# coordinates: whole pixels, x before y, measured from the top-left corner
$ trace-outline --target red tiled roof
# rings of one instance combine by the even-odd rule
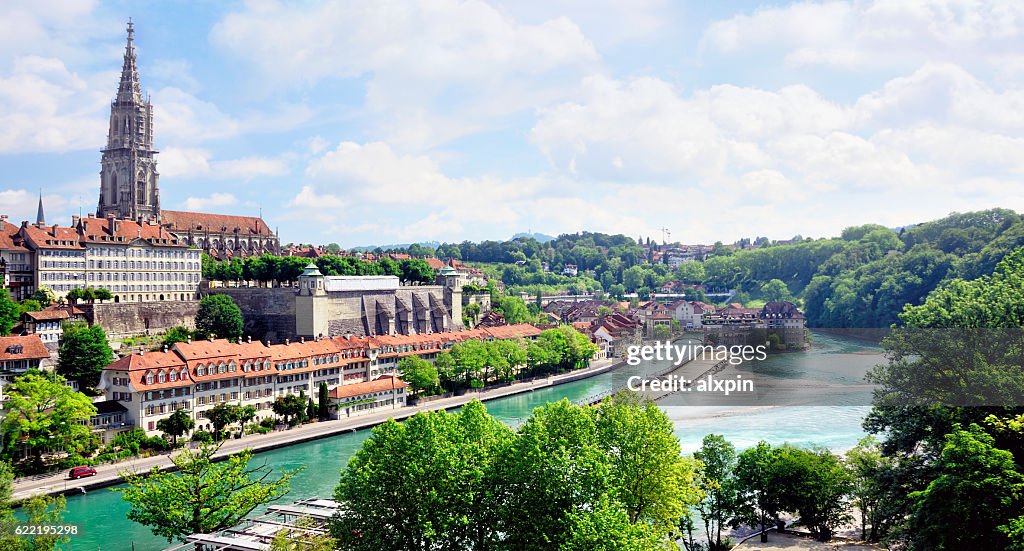
[[[214,214],[163,210],[161,214],[161,220],[163,224],[173,231],[183,232],[187,230],[217,232],[234,232],[235,228],[239,229],[239,235],[254,235],[269,236],[273,233],[264,221],[258,217]]]
[[[397,377],[389,375],[384,375],[374,380],[351,384],[338,386],[332,389],[328,396],[333,399],[340,399],[359,396],[371,393],[385,391],[395,389],[407,388],[409,385]]]
[[[26,336],[14,336],[0,337],[0,361],[15,360],[20,360],[43,359],[49,358],[50,354],[38,335],[30,335]]]
[[[80,249],[85,247],[81,243],[77,230],[74,228],[54,226],[44,226],[42,229],[34,225],[27,225],[22,227],[25,237],[34,245],[38,248],[49,248]]]
[[[430,268],[435,270],[439,270],[445,266],[445,263],[438,259],[433,257],[428,257],[424,259]]]
[[[113,232],[111,226],[111,219],[89,218],[81,218],[80,227],[83,241],[95,243],[127,243],[137,239],[142,239],[161,246],[187,246],[179,241],[171,233],[159,225],[146,223],[140,224],[134,221],[126,219],[113,219]]]
[[[19,227],[4,220],[0,222],[0,249],[5,250],[10,250],[27,251],[28,249],[21,244],[18,235],[20,229]]]

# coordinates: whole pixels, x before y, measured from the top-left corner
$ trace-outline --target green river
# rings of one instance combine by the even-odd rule
[[[685,453],[698,449],[703,435],[713,432],[723,434],[741,449],[763,439],[775,444],[786,442],[805,445],[818,444],[839,451],[852,447],[864,434],[860,422],[869,409],[865,405],[746,407],[681,406],[665,408],[673,422]],[[860,394],[850,404],[865,404],[864,389],[860,386],[865,372],[883,359],[879,348],[861,341],[815,333],[812,348],[805,352],[774,355],[763,361],[741,366],[740,371],[751,370],[782,383],[795,379],[820,381],[834,386],[851,385],[851,393]],[[85,495],[68,496],[65,523],[78,525],[79,532],[64,549],[88,551],[101,550],[159,550],[168,546],[165,540],[155,537],[147,528],[125,519],[128,507],[119,494],[108,489],[96,489]],[[341,469],[369,435],[369,431],[360,431],[291,446],[258,454],[254,461],[265,461],[279,469],[305,468],[292,482],[289,498],[331,495]],[[625,384],[628,376],[656,372],[668,364],[654,362],[636,367],[625,367],[587,379],[487,402],[488,412],[511,425],[516,425],[537,406],[564,398],[576,401]]]

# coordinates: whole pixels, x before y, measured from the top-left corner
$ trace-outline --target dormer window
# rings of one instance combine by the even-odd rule
[[[163,383],[166,382],[166,377],[165,373],[161,372],[160,372],[158,376],[158,381],[159,383]]]
[[[146,385],[150,385],[154,384],[154,377],[152,373],[150,373],[146,375]]]

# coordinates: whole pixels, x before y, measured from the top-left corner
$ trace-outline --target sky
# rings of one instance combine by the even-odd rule
[[[648,236],[686,243],[730,242],[741,237],[832,236],[851,224],[876,223],[897,227],[969,210],[1002,207],[1024,211],[1024,3],[967,1],[699,2],[580,0],[421,0],[295,2],[108,2],[40,0],[0,2],[0,211],[13,221],[32,220],[41,190],[49,223],[69,224],[71,215],[96,211],[100,153],[122,64],[127,17],[133,17],[142,87],[153,101],[162,208],[263,216],[286,242],[356,245],[511,238],[515,232],[572,233],[585,230]]]

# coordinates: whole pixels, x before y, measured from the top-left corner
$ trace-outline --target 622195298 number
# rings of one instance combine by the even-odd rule
[[[15,526],[14,533],[17,536],[66,536],[78,534],[78,526],[72,524],[64,525],[60,524],[56,525],[38,525],[27,524]]]

